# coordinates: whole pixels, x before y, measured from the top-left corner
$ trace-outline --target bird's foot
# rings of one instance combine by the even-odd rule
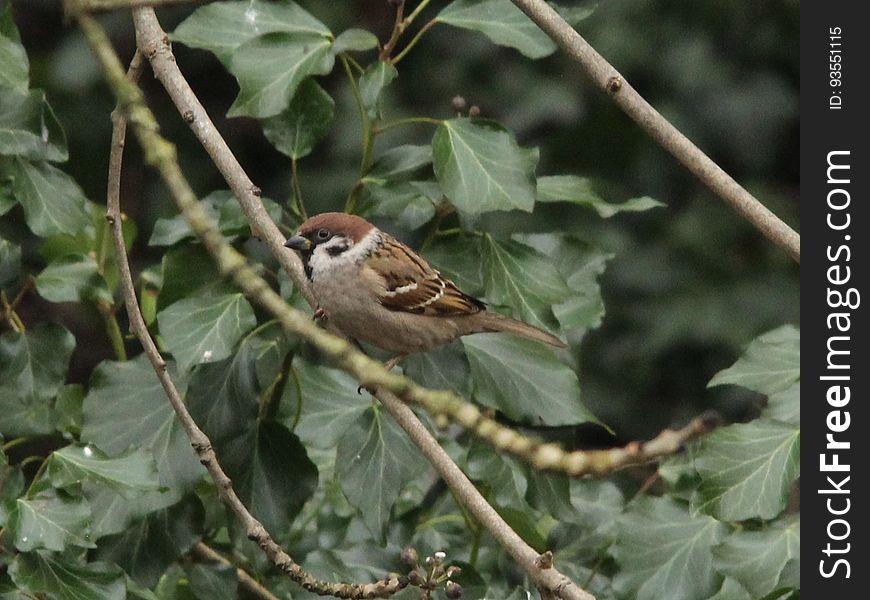
[[[313,320],[315,321],[319,321],[328,319],[328,318],[325,312],[321,307],[317,307],[313,315]]]
[[[404,354],[400,354],[395,356],[389,360],[384,364],[384,368],[389,372],[407,355]],[[374,395],[375,389],[361,384],[358,388],[357,393],[362,395],[362,390],[366,389],[370,394]]]

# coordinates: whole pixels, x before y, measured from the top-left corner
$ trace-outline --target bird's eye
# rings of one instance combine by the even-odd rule
[[[325,240],[329,238],[330,234],[328,230],[324,229],[319,229],[316,235],[319,240]]]

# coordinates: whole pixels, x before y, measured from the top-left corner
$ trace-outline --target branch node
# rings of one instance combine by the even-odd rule
[[[259,197],[261,197],[262,193],[262,189],[255,185],[252,185],[250,189],[250,193],[254,196]]]
[[[548,550],[538,556],[535,561],[536,566],[542,569],[549,569],[553,567],[553,555],[552,551]]]
[[[183,119],[186,123],[191,124],[195,121],[195,115],[193,111],[191,110],[187,110],[182,114]]]
[[[605,88],[606,92],[612,95],[614,95],[619,92],[622,88],[623,84],[622,79],[618,76],[613,76],[608,79]]]

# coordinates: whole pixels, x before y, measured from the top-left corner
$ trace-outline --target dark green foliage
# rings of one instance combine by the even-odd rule
[[[405,360],[399,368],[427,388],[454,390],[519,430],[572,449],[626,444],[715,406],[733,422],[696,442],[682,455],[600,480],[577,480],[537,471],[455,428],[421,417],[502,517],[535,549],[555,551],[557,567],[602,600],[742,600],[799,595],[800,518],[793,501],[799,472],[800,430],[796,268],[694,183],[604,99],[586,91],[556,47],[510,0],[457,0],[429,5],[388,57],[380,55],[394,18],[390,4],[238,0],[160,12],[181,67],[263,195],[267,213],[289,234],[306,214],[350,208],[418,249],[442,273],[496,310],[550,331],[571,344],[565,351],[503,334],[480,334]],[[200,541],[215,547],[280,597],[314,598],[277,572],[224,509],[137,341],[130,339],[103,202],[110,105],[92,58],[69,27],[55,48],[42,38],[56,31],[29,2],[14,5],[16,22],[47,28],[17,30],[9,2],[0,11],[0,486],[0,591],[1,598],[219,600],[241,594],[235,569],[199,560],[191,548]],[[122,188],[125,237],[140,303],[176,385],[247,507],[304,568],[324,579],[367,582],[402,569],[401,549],[414,546],[421,557],[444,551],[467,598],[527,599],[535,586],[445,488],[407,435],[350,376],[326,364],[225,281],[130,142]],[[796,220],[788,198],[797,180],[789,133],[796,115],[796,8],[779,2],[750,9],[699,3],[604,3],[595,13],[586,2],[557,7],[663,111],[786,220]],[[294,306],[310,309],[252,232],[241,208],[175,113],[165,111],[160,93],[146,86],[165,133],[179,144],[181,165],[219,229]],[[108,20],[115,40],[133,40],[127,19]],[[412,46],[406,45],[429,19],[433,26]],[[394,597],[404,600],[420,595],[411,588]]]

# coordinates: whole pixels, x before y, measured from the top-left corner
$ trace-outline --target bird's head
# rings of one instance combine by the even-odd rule
[[[300,252],[307,274],[311,279],[312,273],[358,260],[364,257],[376,241],[375,236],[377,229],[369,222],[359,216],[336,212],[328,212],[316,215],[303,222],[296,234],[287,240],[284,245]]]

